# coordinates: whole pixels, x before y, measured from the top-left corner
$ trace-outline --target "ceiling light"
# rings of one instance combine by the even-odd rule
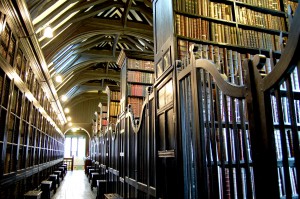
[[[67,101],[68,97],[67,99],[67,96],[64,95],[63,94],[61,98],[63,102]]]
[[[53,31],[51,27],[49,26],[47,26],[44,30],[44,37],[48,38],[52,38],[53,36]]]
[[[70,123],[69,121],[68,126],[70,126],[71,128],[72,124],[71,121]]]
[[[62,82],[62,78],[59,74],[58,77],[57,75],[55,79],[57,83],[61,83]]]
[[[69,113],[70,111],[70,109],[69,108],[65,108],[64,111],[65,113]]]
[[[67,118],[68,121],[71,121],[72,118],[69,116]]]

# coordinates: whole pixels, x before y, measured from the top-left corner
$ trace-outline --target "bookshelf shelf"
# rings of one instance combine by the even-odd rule
[[[120,89],[118,86],[107,86],[106,88],[106,92],[108,96],[107,109],[107,127],[109,123],[110,124],[116,124],[117,120],[117,117],[120,113],[120,100],[121,96]]]
[[[252,59],[255,54],[264,54],[266,58],[266,64],[259,72],[264,79],[272,70],[272,63],[278,61],[289,37],[290,19],[288,11],[288,5],[294,11],[298,5],[296,1],[280,0],[224,0],[153,0],[154,19],[155,53],[155,76],[157,81],[154,85],[158,104],[156,114],[158,142],[157,147],[160,151],[172,145],[174,150],[180,154],[174,154],[174,164],[178,163],[184,170],[182,178],[169,180],[158,179],[158,186],[163,187],[161,193],[158,187],[158,197],[169,198],[176,197],[169,193],[163,192],[165,183],[169,186],[177,186],[174,182],[183,182],[186,189],[182,191],[181,198],[220,198],[243,197],[250,198],[255,197],[253,176],[252,145],[249,132],[252,128],[246,116],[247,110],[244,100],[226,96],[214,83],[214,78],[203,69],[196,72],[188,68],[194,60],[190,61],[192,55],[198,59],[211,60],[223,78],[233,85],[243,86],[245,82],[244,70],[242,66],[243,60]],[[178,90],[179,94],[172,99],[173,103],[179,105],[179,110],[173,112],[173,116],[179,124],[179,131],[171,132],[160,125],[167,121],[162,118],[168,118],[163,114],[173,107],[170,102],[167,106],[160,107],[161,99],[159,93],[166,83],[174,77],[178,78],[174,85]],[[279,107],[283,106],[282,123],[274,124],[275,132],[287,127],[287,132],[282,131],[280,137],[288,136],[292,128],[299,130],[299,126],[293,128],[293,119],[288,120],[289,111],[288,104],[284,98],[288,98],[288,94],[282,91],[276,94]],[[296,109],[300,111],[298,88],[295,83],[298,79],[291,79],[293,86],[293,98]],[[157,163],[164,166],[158,168],[157,172],[175,169],[158,157]],[[173,132],[181,144],[174,143],[171,136]],[[191,162],[186,164],[185,161],[194,160],[200,156],[204,159],[197,159],[200,164]],[[295,123],[300,124],[300,115],[295,113]],[[281,141],[282,147],[289,144],[288,138]],[[190,175],[196,167],[201,174]],[[177,75],[164,72],[172,68]],[[281,164],[294,164],[292,160],[286,160]],[[200,154],[196,152],[201,145],[205,146]],[[190,153],[191,147],[195,147],[195,155]],[[244,179],[234,183],[235,178]],[[190,48],[195,45],[193,52],[189,52]],[[286,176],[294,176],[285,171]],[[294,178],[290,178],[292,186]],[[192,132],[202,132],[197,135]],[[209,169],[203,165],[210,165]],[[199,190],[193,191],[196,186]],[[176,159],[180,155],[184,156]],[[202,183],[198,181],[204,179]],[[163,17],[164,22],[160,21]],[[198,121],[194,123],[190,121]]]
[[[42,75],[37,71],[33,72],[33,64],[37,62],[31,53],[32,49],[20,42],[15,35],[18,31],[13,16],[5,17],[1,9],[0,16],[0,20],[3,30],[0,37],[0,136],[1,159],[2,163],[0,174],[0,183],[2,187],[0,195],[5,195],[8,193],[16,193],[14,197],[21,198],[20,184],[27,184],[25,189],[33,189],[37,188],[42,180],[45,180],[47,174],[57,165],[62,163],[64,154],[64,137],[60,131],[60,122],[46,94],[47,90],[41,85],[41,79],[39,79]]]
[[[232,21],[221,19],[210,17],[206,17],[208,16],[194,14],[190,13],[177,10],[176,12],[175,10],[175,13],[180,15],[189,17],[194,18],[199,18],[209,20],[207,21],[217,22],[227,25],[232,25],[232,26],[236,24],[235,22],[231,20]]]
[[[139,52],[132,50],[123,50],[119,55],[117,63],[121,69],[121,77],[122,81],[121,94],[122,98],[121,105],[121,112],[124,112],[130,103],[134,116],[137,118],[140,116],[141,109],[143,104],[143,99],[146,95],[147,89],[148,86],[152,86],[154,79],[154,72],[153,55],[149,53]]]

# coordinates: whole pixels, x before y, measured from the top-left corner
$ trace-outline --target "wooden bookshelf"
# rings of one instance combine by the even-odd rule
[[[147,53],[138,51],[130,50],[122,50],[118,58],[117,63],[121,69],[121,113],[126,111],[129,103],[131,105],[131,109],[136,119],[140,117],[141,111],[144,99],[146,95],[147,91],[147,87],[153,85],[154,77],[154,70],[153,53]]]
[[[31,50],[14,35],[19,34],[13,18],[14,17],[5,15],[1,9],[0,16],[0,21],[2,28],[0,34],[0,132],[0,148],[1,154],[0,185],[1,183],[0,195],[22,198],[25,191],[37,189],[41,182],[46,179],[56,166],[62,163],[64,151],[64,137],[59,129],[61,125],[52,105],[52,102],[48,99],[41,82],[41,76],[38,71],[34,72],[32,63],[36,63],[36,59],[27,54]]]
[[[205,143],[196,143],[191,139],[185,138],[189,132],[195,132],[198,125],[202,128],[203,123],[192,126],[189,121],[198,120],[192,116],[203,114],[197,111],[197,107],[192,107],[194,93],[197,89],[197,84],[191,83],[200,74],[192,73],[192,78],[188,74],[191,54],[190,50],[191,46],[195,46],[193,53],[197,59],[207,59],[213,61],[224,79],[232,84],[241,86],[245,84],[245,72],[242,66],[244,60],[253,58],[254,54],[262,54],[266,56],[266,64],[260,69],[260,73],[263,77],[272,71],[272,62],[277,62],[288,39],[290,29],[289,12],[289,6],[294,12],[298,4],[296,1],[280,0],[269,1],[265,0],[261,1],[249,0],[242,1],[232,0],[221,1],[207,0],[153,0],[155,48],[154,52],[155,72],[154,90],[156,90],[157,103],[156,117],[157,125],[158,175],[165,170],[176,172],[181,168],[188,172],[176,177],[166,174],[166,179],[157,179],[157,197],[175,198],[179,196],[168,191],[168,187],[187,187],[179,193],[181,198],[197,198],[201,192],[204,198],[209,197],[234,197],[226,195],[226,184],[229,183],[231,188],[231,194],[238,193],[238,197],[242,196],[249,197],[254,193],[254,182],[252,178],[253,174],[253,168],[250,149],[251,144],[247,121],[244,115],[247,111],[242,102],[237,99],[213,98],[219,95],[213,80],[208,80],[212,89],[202,98],[198,94],[199,106],[206,103],[207,107],[204,115],[208,114],[207,118],[211,123],[205,123],[207,127],[206,131],[214,132],[221,126],[225,129],[225,118],[228,117],[228,132],[234,132],[235,136],[229,133],[224,137],[224,132],[215,132],[211,136],[216,138],[206,152],[211,154],[200,154],[207,157],[206,163],[202,162],[203,165],[208,164],[206,174],[211,187],[206,187],[208,192],[192,189],[198,186],[205,187],[205,183],[200,185],[189,175],[198,164],[180,164],[184,162],[197,158],[188,152],[192,149],[184,146],[198,146]],[[178,89],[181,94],[167,97],[163,101],[161,96],[166,96],[166,87]],[[234,183],[234,178],[243,178],[241,187],[237,187]],[[224,148],[219,139],[229,144],[231,148]],[[171,161],[165,161],[166,157],[174,157],[173,164],[167,164]],[[283,112],[290,113],[283,98],[284,107]],[[169,115],[174,119],[168,121],[168,114],[164,115],[166,111],[170,111]],[[175,110],[175,104],[179,105],[185,109]],[[222,114],[217,119],[217,110]],[[294,72],[294,83],[298,79]],[[180,76],[181,86],[176,76]],[[220,110],[212,109],[220,106]],[[218,119],[222,122],[217,124]],[[205,196],[204,192],[210,194]],[[179,119],[184,116],[184,120]],[[239,167],[239,170],[233,169]]]
[[[121,97],[120,88],[116,86],[107,86],[106,88],[106,92],[108,96],[108,100],[107,104],[108,108],[107,112],[108,120],[107,118],[108,124],[113,123],[115,124],[117,122],[117,118],[120,113],[120,99]]]
[[[108,124],[107,115],[107,110],[108,112],[107,106],[101,103],[100,102],[98,106],[99,110],[99,118],[98,129],[98,133],[102,133],[100,132],[104,133],[105,129]]]

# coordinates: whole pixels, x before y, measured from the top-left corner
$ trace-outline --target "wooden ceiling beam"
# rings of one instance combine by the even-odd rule
[[[92,80],[101,80],[110,79],[115,81],[118,82],[120,81],[120,72],[111,73],[113,72],[111,72],[106,74],[106,73],[101,72],[93,71],[94,74],[88,73],[75,74],[66,82],[58,87],[57,88],[57,93],[60,95],[66,93],[74,87],[78,85],[84,84],[86,82]],[[98,75],[95,75],[96,74]]]
[[[118,7],[120,8],[124,6],[124,4],[119,2],[109,1],[107,1],[101,4],[98,4],[97,7],[93,7],[92,9],[87,12],[81,13],[76,14],[76,17],[73,17],[71,21],[70,19],[70,23],[75,23],[84,20],[88,18],[92,18],[93,17],[101,12],[114,7]]]
[[[103,103],[107,103],[107,94],[103,93],[87,93],[83,93],[81,94],[75,98],[72,98],[67,101],[64,105],[64,107],[70,107],[68,108],[72,109],[72,107],[76,106],[81,103],[90,100],[99,100],[99,102]]]
[[[126,27],[127,19],[128,14],[131,8],[132,2],[132,0],[127,0],[126,2],[126,6],[125,6],[122,18],[122,21],[123,27]]]
[[[44,18],[41,21],[34,25],[35,30],[37,30],[44,26],[46,24],[51,20],[58,15],[71,4],[79,0],[69,0],[65,2],[60,6]]]
[[[73,51],[73,54],[77,54],[88,50],[94,47],[101,42],[104,41],[108,40],[106,37],[105,39],[103,34],[102,36],[98,36],[98,39],[93,41],[94,42],[90,42],[84,45],[82,44],[83,45],[79,48]]]
[[[112,53],[113,57],[116,57],[116,48],[119,41],[118,42],[120,34],[116,34],[114,40],[113,48],[112,49]]]
[[[30,13],[32,20],[33,20],[41,14],[39,13],[43,13],[41,12],[45,11],[44,6],[52,0],[46,0],[44,1],[39,1],[35,3],[29,11],[30,11]],[[52,2],[55,3],[55,1]]]
[[[153,29],[151,26],[133,22],[127,22],[127,26],[125,29],[120,22],[112,24],[106,20],[98,19],[93,19],[89,20],[86,20],[83,27],[81,23],[73,24],[49,43],[46,48],[43,48],[43,52],[48,63],[50,63],[52,58],[57,53],[67,45],[69,45],[80,39],[82,39],[97,35],[98,34],[117,34],[119,33],[121,37],[125,34],[126,35],[133,35],[153,41]],[[44,42],[45,41],[41,42],[41,46],[43,46]]]

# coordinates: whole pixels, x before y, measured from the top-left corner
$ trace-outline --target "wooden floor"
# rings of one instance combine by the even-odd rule
[[[96,188],[94,188],[92,192],[90,184],[88,181],[88,179],[84,172],[84,170],[75,170],[73,171],[68,171],[67,174],[64,179],[61,183],[56,192],[52,197],[51,199],[95,199],[96,197]]]

